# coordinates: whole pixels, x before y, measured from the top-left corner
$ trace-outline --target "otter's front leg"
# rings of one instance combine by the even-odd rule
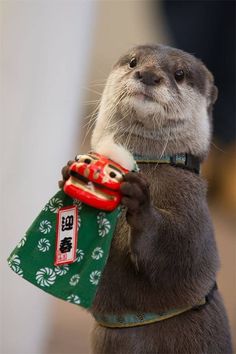
[[[129,173],[125,176],[125,180],[121,187],[121,191],[123,195],[122,202],[127,208],[127,221],[130,226],[130,243],[131,259],[135,261],[136,268],[145,275],[160,292],[162,288],[166,288],[167,282],[172,295],[177,299],[173,294],[180,293],[178,303],[182,302],[186,304],[186,294],[191,288],[196,290],[188,297],[191,303],[198,301],[200,296],[204,296],[211,287],[215,280],[216,272],[218,265],[218,260],[212,225],[210,219],[204,190],[200,188],[192,188],[186,185],[185,189],[190,188],[188,193],[180,193],[181,183],[179,183],[180,188],[171,189],[171,183],[169,192],[163,190],[158,193],[162,199],[162,204],[159,203],[158,195],[155,196],[155,201],[160,205],[165,205],[165,210],[158,208],[154,204],[150,195],[149,184],[144,176],[139,173]],[[168,197],[171,192],[171,198]]]
[[[148,250],[153,248],[153,239],[156,243],[158,229],[158,225],[161,220],[161,216],[152,204],[149,187],[149,183],[145,177],[145,176],[140,173],[135,173],[131,172],[125,175],[124,180],[121,186],[122,198],[122,204],[127,207],[126,219],[130,227],[131,236],[130,241],[130,245],[131,257],[138,268],[141,263],[146,263],[146,261],[149,257]]]

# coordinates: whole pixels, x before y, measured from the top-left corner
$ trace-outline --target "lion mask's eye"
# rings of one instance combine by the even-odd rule
[[[82,162],[88,164],[89,164],[93,161],[97,160],[97,158],[91,155],[78,155],[75,157],[75,161],[78,162]]]
[[[121,171],[116,167],[110,164],[109,164],[105,166],[105,170],[104,168],[106,174],[110,176],[109,177],[117,181],[117,182],[121,182],[123,178],[123,176],[122,171]]]

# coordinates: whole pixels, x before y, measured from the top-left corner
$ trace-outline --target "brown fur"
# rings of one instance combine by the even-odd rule
[[[219,264],[212,226],[206,201],[206,187],[201,178],[191,172],[167,165],[161,165],[157,167],[146,166],[141,169],[150,183],[150,195],[148,184],[142,176],[129,174],[123,187],[123,193],[128,200],[122,200],[128,207],[127,219],[131,229],[131,239],[128,238],[128,226],[124,218],[120,222],[111,249],[110,256],[103,274],[93,306],[92,311],[100,314],[113,313],[121,315],[126,313],[161,312],[166,310],[195,304],[207,294],[213,286]],[[200,353],[217,354],[231,353],[230,338],[226,314],[219,294],[216,290],[210,303],[198,310],[192,310],[177,317],[141,327],[125,329],[110,329],[97,326],[94,332],[93,349],[96,354],[115,353],[119,354],[134,353],[171,354],[175,353],[188,354]]]
[[[121,189],[123,196],[122,203],[127,209],[120,220],[115,233],[110,252],[109,258],[102,276],[91,312],[98,314],[114,314],[119,315],[131,313],[160,312],[196,304],[206,296],[215,283],[219,263],[212,225],[206,199],[206,184],[201,178],[192,172],[168,165],[141,165],[141,173],[128,173]],[[157,46],[140,46],[133,49],[126,55],[122,57],[114,67],[104,92],[97,121],[92,140],[93,148],[108,135],[114,138],[114,142],[126,147],[130,152],[159,157],[165,154],[190,153],[202,160],[206,157],[210,144],[210,131],[212,107],[217,97],[217,92],[212,75],[200,61],[191,55],[177,49],[159,45]],[[227,316],[219,293],[216,289],[210,302],[198,310],[191,310],[176,317],[140,327],[123,329],[109,329],[96,325],[93,336],[93,354],[228,354],[232,352]],[[150,82],[152,74],[158,76],[158,84],[149,85],[137,79],[146,70]],[[132,101],[133,91],[152,96],[151,106],[148,99]],[[175,71],[182,68],[186,71],[184,81],[177,82],[174,75]],[[129,62],[134,55],[137,59],[137,66],[130,69]],[[63,171],[64,178],[68,177],[66,167]]]

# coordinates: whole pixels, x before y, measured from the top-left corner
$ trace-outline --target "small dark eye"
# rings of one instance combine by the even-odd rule
[[[113,171],[109,173],[109,174],[111,178],[115,178],[116,177],[116,173],[114,173]]]
[[[175,80],[178,82],[182,81],[184,79],[185,75],[184,71],[181,69],[180,69],[176,71],[174,77],[175,75]]]
[[[130,60],[129,64],[130,68],[132,68],[136,67],[137,63],[137,61],[135,57],[134,57]]]
[[[87,158],[84,160],[84,163],[89,164],[91,163],[91,159]]]

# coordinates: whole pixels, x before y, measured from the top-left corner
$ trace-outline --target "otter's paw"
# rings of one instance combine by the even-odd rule
[[[63,180],[61,180],[58,182],[59,188],[63,189],[65,182],[70,176],[69,173],[69,168],[73,163],[75,161],[71,160],[67,162],[67,165],[62,168],[61,172]]]
[[[134,214],[138,213],[142,211],[150,206],[150,197],[149,184],[145,177],[140,173],[130,172],[124,176],[124,181],[121,186],[122,200],[122,204],[127,207],[129,214]]]

